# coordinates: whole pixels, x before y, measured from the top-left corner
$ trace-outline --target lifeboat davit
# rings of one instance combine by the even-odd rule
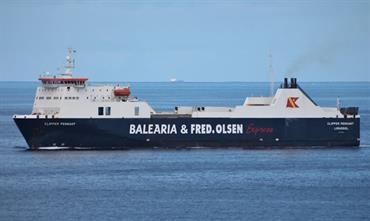
[[[114,91],[114,95],[117,96],[119,96],[128,97],[130,94],[131,93],[129,87],[115,87]]]

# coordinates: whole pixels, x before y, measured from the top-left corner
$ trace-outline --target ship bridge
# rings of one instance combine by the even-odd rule
[[[81,87],[85,87],[86,85],[86,81],[89,79],[85,77],[72,77],[72,71],[75,65],[75,61],[73,57],[73,53],[77,52],[71,48],[67,51],[69,52],[67,56],[66,57],[66,63],[64,67],[64,73],[61,74],[57,76],[47,75],[40,76],[38,80],[40,80],[42,84],[43,87],[50,88],[55,88],[65,86]]]
[[[87,86],[86,85],[86,81],[89,79],[85,77],[66,77],[60,76],[62,77],[52,76],[47,75],[45,76],[40,76],[38,80],[40,80],[42,84],[42,86],[50,88],[54,88],[64,86],[83,87]]]

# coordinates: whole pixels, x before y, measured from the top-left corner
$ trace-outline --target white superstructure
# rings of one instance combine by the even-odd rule
[[[87,85],[86,81],[89,80],[85,77],[72,77],[72,70],[74,67],[73,50],[70,49],[66,64],[64,73],[57,76],[46,75],[39,78],[41,85],[37,89],[32,112],[30,115],[16,115],[15,118],[126,118],[174,117],[179,116],[184,116],[196,118],[307,118],[342,118],[347,116],[341,114],[339,108],[333,108],[321,107],[315,104],[304,92],[297,84],[296,79],[292,78],[289,85],[286,78],[283,86],[276,91],[275,95],[268,97],[248,97],[242,105],[231,107],[215,107],[211,106],[197,107],[187,107],[183,106],[177,107],[171,112],[166,112],[156,113],[149,104],[134,97],[130,96],[130,91],[128,86],[118,86],[113,85],[91,86]]]

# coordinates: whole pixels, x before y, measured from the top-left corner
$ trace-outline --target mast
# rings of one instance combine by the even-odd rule
[[[271,51],[269,51],[268,58],[268,64],[270,85],[270,95],[273,96],[274,94],[274,72],[272,64],[272,56]]]
[[[66,63],[64,67],[64,73],[62,73],[62,76],[65,77],[72,77],[72,71],[74,67],[75,63],[75,61],[73,57],[73,54],[77,51],[70,48],[68,50],[68,55],[66,57]]]

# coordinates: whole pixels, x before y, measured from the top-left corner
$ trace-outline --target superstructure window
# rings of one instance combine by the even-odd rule
[[[137,116],[139,115],[139,106],[135,106],[134,111],[134,115]]]
[[[104,115],[104,108],[102,107],[98,107],[98,115],[101,115],[99,116]]]
[[[111,115],[111,107],[105,107],[105,115]]]

